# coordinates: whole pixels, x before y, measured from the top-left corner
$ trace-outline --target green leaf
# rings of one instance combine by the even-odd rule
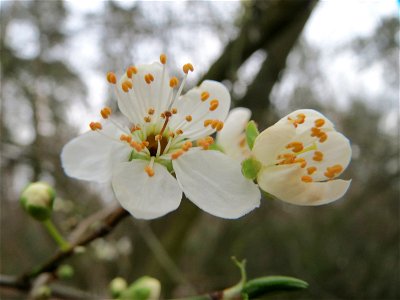
[[[308,288],[308,283],[302,280],[296,278],[284,276],[267,276],[265,277],[261,277],[250,280],[246,283],[242,291],[242,293],[247,295],[249,299],[253,299],[275,291],[290,291],[304,289]]]
[[[262,166],[262,165],[259,161],[252,157],[247,159],[242,162],[242,174],[247,178],[253,180],[256,178]]]
[[[249,121],[246,127],[246,141],[251,151],[253,147],[255,140],[259,134],[259,132],[256,123],[253,121]]]

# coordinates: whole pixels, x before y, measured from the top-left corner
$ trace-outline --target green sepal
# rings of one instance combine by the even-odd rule
[[[224,151],[222,147],[218,144],[216,143],[214,143],[209,146],[209,150],[214,150],[224,153]]]
[[[259,134],[258,128],[255,122],[256,121],[249,121],[246,127],[246,140],[250,150],[252,150],[254,145],[255,140]]]
[[[247,178],[253,180],[256,178],[262,166],[262,165],[259,161],[252,157],[249,158],[245,160],[241,163],[242,167],[242,174]]]
[[[242,290],[242,294],[245,294],[250,299],[258,298],[271,292],[278,291],[288,291],[299,290],[308,288],[308,283],[302,280],[296,278],[285,276],[268,276],[256,278],[248,281],[247,282]]]

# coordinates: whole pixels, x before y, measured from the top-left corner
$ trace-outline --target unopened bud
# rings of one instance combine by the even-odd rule
[[[59,266],[57,270],[57,276],[61,279],[68,279],[72,278],[74,274],[74,270],[72,266],[67,264],[65,264],[60,266]]]
[[[125,279],[120,277],[116,277],[110,282],[109,287],[111,294],[113,298],[119,298],[122,293],[123,292],[125,291],[127,287],[127,283]]]
[[[55,197],[55,191],[51,186],[46,183],[42,182],[36,182],[28,185],[21,194],[20,201],[22,205],[26,212],[34,218],[40,221],[44,221],[50,218],[52,212],[53,204]]]
[[[148,276],[143,276],[130,285],[126,291],[122,293],[122,299],[131,299],[150,300],[159,299],[161,290],[161,286],[160,282],[156,279]]]

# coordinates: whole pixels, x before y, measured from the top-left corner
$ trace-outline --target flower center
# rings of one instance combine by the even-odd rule
[[[157,135],[152,134],[148,136],[147,137],[146,141],[148,142],[148,146],[147,147],[150,153],[150,156],[155,156],[157,155],[158,147],[158,143],[160,143],[160,155],[162,155],[168,143],[168,139],[166,137],[162,136],[161,139],[156,140],[156,136],[158,137],[160,135]]]

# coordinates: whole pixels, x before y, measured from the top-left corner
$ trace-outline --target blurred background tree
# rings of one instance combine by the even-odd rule
[[[92,243],[84,254],[75,256],[69,260],[75,270],[75,276],[64,283],[105,297],[109,281],[118,275],[131,281],[144,274],[159,278],[163,285],[163,296],[169,298],[190,294],[187,282],[200,293],[225,287],[237,280],[237,273],[228,257],[233,256],[248,258],[248,273],[255,277],[270,274],[285,274],[305,279],[311,286],[306,292],[273,296],[294,299],[349,299],[399,299],[399,207],[398,72],[399,23],[395,14],[382,18],[370,35],[356,36],[332,49],[315,48],[301,33],[312,13],[318,13],[318,4],[314,1],[173,2],[102,2],[101,7],[87,12],[71,1],[1,1],[1,239],[1,274],[18,275],[44,261],[55,251],[55,245],[39,225],[24,215],[17,200],[21,189],[30,181],[43,180],[55,185],[58,195],[55,218],[65,234],[71,233],[82,219],[115,201],[109,186],[93,185],[66,177],[61,168],[59,155],[63,145],[85,127],[105,103],[115,108],[115,99],[101,79],[109,69],[122,73],[132,62],[145,63],[155,60],[161,52],[167,53],[170,65],[181,65],[189,60],[194,63],[196,71],[191,79],[192,85],[204,78],[223,81],[231,91],[235,105],[249,107],[261,128],[271,125],[283,115],[297,108],[315,108],[327,115],[352,142],[353,160],[344,177],[353,179],[351,189],[343,200],[324,207],[297,207],[263,198],[261,208],[236,221],[221,220],[206,214],[185,200],[177,211],[161,219],[145,222],[127,218],[109,235]],[[333,60],[351,56],[356,76],[372,73],[381,78],[374,90],[346,86],[340,91],[334,88],[325,70],[324,54]],[[178,273],[166,270],[164,258],[157,253],[150,236],[157,238],[179,269]],[[15,295],[4,289],[0,289],[0,295]]]

